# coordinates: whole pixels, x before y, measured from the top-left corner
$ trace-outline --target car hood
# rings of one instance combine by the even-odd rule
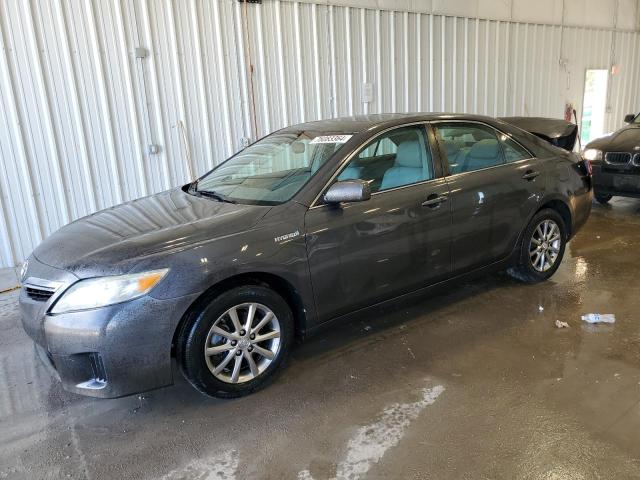
[[[70,271],[81,277],[122,272],[144,257],[184,250],[194,245],[250,229],[273,207],[252,205],[232,204],[190,194],[178,188],[112,207],[78,220],[60,229],[37,247],[33,254],[36,259],[45,264]]]
[[[585,148],[593,148],[613,152],[613,151],[628,152],[640,151],[640,126],[627,126],[611,134],[597,139],[589,143]]]

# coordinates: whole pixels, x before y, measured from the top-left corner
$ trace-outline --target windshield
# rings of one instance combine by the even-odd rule
[[[302,187],[319,169],[352,135],[348,134],[329,134],[325,132],[299,131],[281,131],[272,134],[251,145],[214,169],[199,180],[194,190],[203,194],[216,194],[216,198],[243,203],[255,203],[273,205],[285,202],[294,196]]]
[[[640,124],[640,113],[638,116],[637,114],[633,122],[635,124]]]

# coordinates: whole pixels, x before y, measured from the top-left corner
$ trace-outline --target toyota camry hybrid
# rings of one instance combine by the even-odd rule
[[[525,283],[546,281],[558,269],[567,243],[589,217],[592,202],[591,165],[570,151],[576,138],[576,125],[551,119],[494,118],[466,115],[424,114],[385,114],[311,122],[282,129],[254,143],[192,183],[95,213],[65,226],[39,245],[23,266],[20,305],[25,331],[34,339],[39,357],[55,369],[66,390],[96,397],[118,397],[172,384],[172,358],[191,385],[207,395],[233,398],[250,393],[268,383],[285,362],[294,341],[365,308],[479,272],[503,268]]]

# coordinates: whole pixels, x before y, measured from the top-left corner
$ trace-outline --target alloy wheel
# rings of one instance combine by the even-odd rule
[[[560,229],[557,223],[553,220],[549,219],[545,219],[535,228],[530,242],[529,253],[531,263],[534,269],[539,272],[545,272],[552,268],[555,264],[559,255],[562,244],[562,237]]]
[[[217,379],[227,383],[239,384],[249,382],[263,373],[278,355],[280,346],[280,325],[276,316],[267,306],[257,303],[243,303],[230,308],[216,320],[209,331],[206,340],[204,353],[207,366],[211,372]]]

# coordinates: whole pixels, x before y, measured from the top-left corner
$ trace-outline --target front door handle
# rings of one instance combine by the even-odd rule
[[[438,208],[440,205],[448,200],[448,198],[446,195],[442,195],[432,194],[422,203],[422,206],[433,208]]]
[[[533,180],[539,176],[540,174],[540,172],[531,170],[528,170],[521,178],[529,181]]]

